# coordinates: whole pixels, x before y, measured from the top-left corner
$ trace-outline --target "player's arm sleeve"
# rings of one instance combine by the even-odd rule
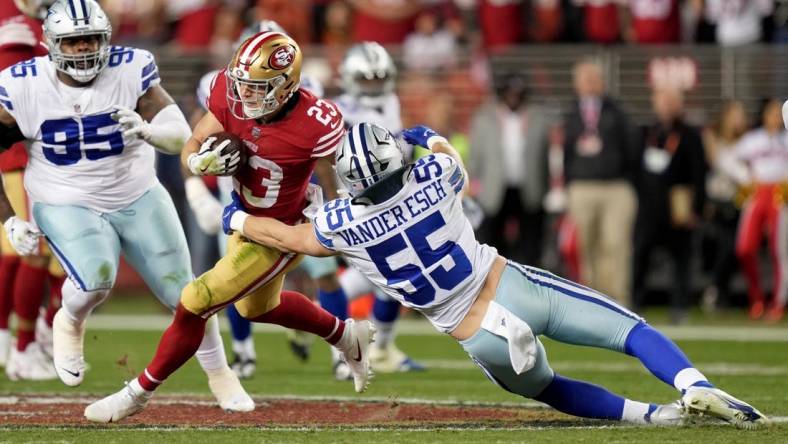
[[[136,49],[134,57],[134,71],[137,88],[137,96],[139,97],[145,94],[151,88],[160,84],[161,80],[159,75],[159,71],[154,56],[149,51]]]
[[[319,242],[322,247],[331,251],[336,252],[336,245],[335,245],[333,233],[328,229],[326,220],[327,214],[321,207],[316,213],[312,220],[313,231],[315,239]]]
[[[319,126],[326,129],[318,135],[314,148],[310,157],[317,158],[332,155],[338,148],[342,142],[345,131],[345,125],[343,116],[336,104],[328,100],[321,99],[322,105],[320,108],[329,119],[328,124]]]
[[[442,169],[441,179],[455,195],[461,195],[465,186],[466,176],[464,169],[457,161],[447,154],[439,153],[434,154]]]

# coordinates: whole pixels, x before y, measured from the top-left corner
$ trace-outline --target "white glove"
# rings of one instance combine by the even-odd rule
[[[38,46],[39,42],[36,38],[34,32],[30,29],[29,25],[23,22],[10,22],[0,26],[0,46],[11,45],[24,45],[34,47]]]
[[[190,207],[201,230],[210,235],[218,234],[221,229],[223,207],[219,200],[214,197],[200,178],[192,176],[185,180],[185,187],[186,197]]]
[[[4,228],[10,242],[15,250],[22,256],[28,256],[34,254],[39,245],[39,238],[42,234],[34,225],[15,216],[11,216],[4,224]]]
[[[240,152],[238,151],[228,154],[221,154],[221,150],[230,143],[229,139],[222,142],[218,145],[214,147],[215,137],[209,137],[203,142],[198,153],[192,153],[188,158],[188,166],[190,171],[196,175],[226,175],[230,174],[236,170],[240,162]]]
[[[143,119],[142,116],[132,109],[125,107],[119,107],[118,111],[112,114],[111,118],[120,124],[124,138],[136,138],[148,141],[151,136],[151,129],[150,124]]]

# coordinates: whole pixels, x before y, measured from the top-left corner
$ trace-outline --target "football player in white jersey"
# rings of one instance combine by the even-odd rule
[[[399,134],[402,129],[400,100],[396,94],[397,69],[392,58],[383,46],[375,42],[362,42],[351,47],[345,55],[339,68],[340,79],[343,93],[334,100],[343,114],[347,127],[364,122],[373,123],[388,129],[395,134]],[[424,370],[424,366],[410,358],[394,344],[395,323],[399,316],[400,304],[375,287],[359,270],[349,267],[340,277],[340,283],[349,299],[353,300],[365,294],[374,293],[375,299],[371,317],[377,329],[376,342],[371,346],[370,357],[372,368],[377,372],[386,373]],[[330,301],[320,301],[330,312],[346,310],[347,301],[336,300]],[[404,155],[408,161],[414,160],[414,147],[403,143]],[[340,370],[339,354],[333,350],[332,355],[335,369]]]
[[[151,53],[143,50],[110,46],[111,24],[95,0],[59,0],[50,9],[43,26],[49,56],[30,59],[0,72],[0,149],[27,138],[30,142],[25,187],[33,204],[34,225],[13,216],[4,191],[0,192],[0,215],[12,244],[22,256],[31,253],[42,233],[70,276],[63,286],[63,302],[53,322],[54,362],[58,376],[68,386],[80,385],[85,375],[83,348],[85,321],[91,311],[107,297],[115,281],[121,251],[163,304],[173,309],[179,301],[181,289],[193,278],[186,240],[171,199],[157,179],[154,171],[155,150],[169,154],[178,154],[191,133],[185,118],[166,91],[161,86],[157,66]],[[255,406],[227,365],[216,319],[210,322],[197,357],[208,376],[210,387],[223,409],[250,412]]]
[[[403,138],[410,143],[427,147],[433,153],[407,165],[392,133],[375,125],[365,123],[352,127],[337,155],[337,172],[352,198],[332,200],[314,213],[311,223],[289,226],[270,218],[251,217],[239,209],[238,199],[224,210],[225,231],[237,231],[257,242],[285,251],[319,256],[341,254],[391,297],[423,313],[438,330],[456,338],[489,379],[507,391],[540,401],[568,414],[581,417],[663,425],[681,425],[690,413],[715,416],[747,429],[767,424],[767,418],[751,406],[714,387],[692,364],[675,344],[643,320],[604,295],[543,270],[506,260],[492,247],[478,243],[468,220],[463,216],[461,198],[468,184],[461,158],[445,139],[423,125],[404,131]],[[551,370],[539,334],[566,343],[604,348],[634,356],[656,377],[682,392],[680,402],[658,405],[630,400],[588,383],[563,377]]]

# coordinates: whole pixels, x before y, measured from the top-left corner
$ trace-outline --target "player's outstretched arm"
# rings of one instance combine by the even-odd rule
[[[147,90],[138,100],[136,110],[121,107],[113,114],[113,118],[121,124],[124,137],[142,139],[151,144],[158,150],[166,154],[176,154],[180,153],[191,132],[190,128],[182,112],[167,92],[160,85],[155,85]]]
[[[447,139],[428,127],[419,125],[412,128],[406,129],[402,134],[404,139],[409,143],[413,145],[419,145],[428,149],[434,153],[442,153],[451,156],[462,170],[463,174],[468,177],[464,164],[460,155],[453,146],[449,143]],[[468,180],[466,180],[462,190],[458,193],[458,197],[462,198],[466,194],[468,186]]]
[[[238,232],[254,242],[285,252],[304,254],[317,257],[331,256],[338,253],[326,248],[317,240],[313,225],[308,223],[291,226],[272,218],[251,216],[243,211],[242,205],[237,194],[233,191],[233,202],[224,209],[222,220],[225,233]]]

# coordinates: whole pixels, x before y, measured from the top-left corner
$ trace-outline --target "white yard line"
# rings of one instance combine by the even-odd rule
[[[788,375],[788,366],[768,366],[757,364],[722,362],[695,362],[696,367],[705,373],[716,375],[774,376]],[[633,359],[632,362],[585,362],[550,360],[550,366],[559,371],[595,371],[611,373],[621,373],[636,372],[649,373],[640,363]],[[478,366],[468,359],[422,359],[418,361],[429,368],[451,370],[478,370]]]
[[[660,326],[654,326],[673,339],[680,340],[691,340],[757,342],[788,342],[788,328],[778,327],[736,326]],[[163,331],[170,323],[171,317],[165,314],[151,315],[133,315],[97,314],[90,317],[88,321],[88,328],[98,330],[132,330]],[[397,330],[399,334],[408,335],[441,335],[427,322],[422,320],[406,319],[399,322]],[[280,327],[267,324],[254,324],[254,332],[280,332],[284,330]],[[227,330],[227,323],[222,315],[222,329]]]
[[[252,428],[269,432],[299,432],[334,431],[373,433],[397,431],[404,432],[419,432],[442,431],[476,432],[495,431],[531,431],[554,430],[586,430],[647,428],[652,427],[646,425],[602,423],[598,425],[566,425],[544,426],[503,425],[499,427],[495,426],[454,426],[437,424],[433,427],[400,425],[382,426],[342,425],[310,426],[280,426],[268,427],[264,425],[250,426],[231,426],[209,427],[200,426],[196,427],[186,426],[165,427],[159,426],[143,426],[135,425],[127,427],[115,425],[111,427],[101,426],[90,427],[80,426],[21,426],[28,429],[60,431],[71,430],[81,430],[85,432],[103,430],[119,432],[172,432],[197,431],[219,431],[231,428]],[[771,418],[773,423],[783,424],[788,422],[788,417]],[[0,430],[20,430],[20,426],[0,426]],[[723,423],[718,424],[722,427],[733,427]]]

